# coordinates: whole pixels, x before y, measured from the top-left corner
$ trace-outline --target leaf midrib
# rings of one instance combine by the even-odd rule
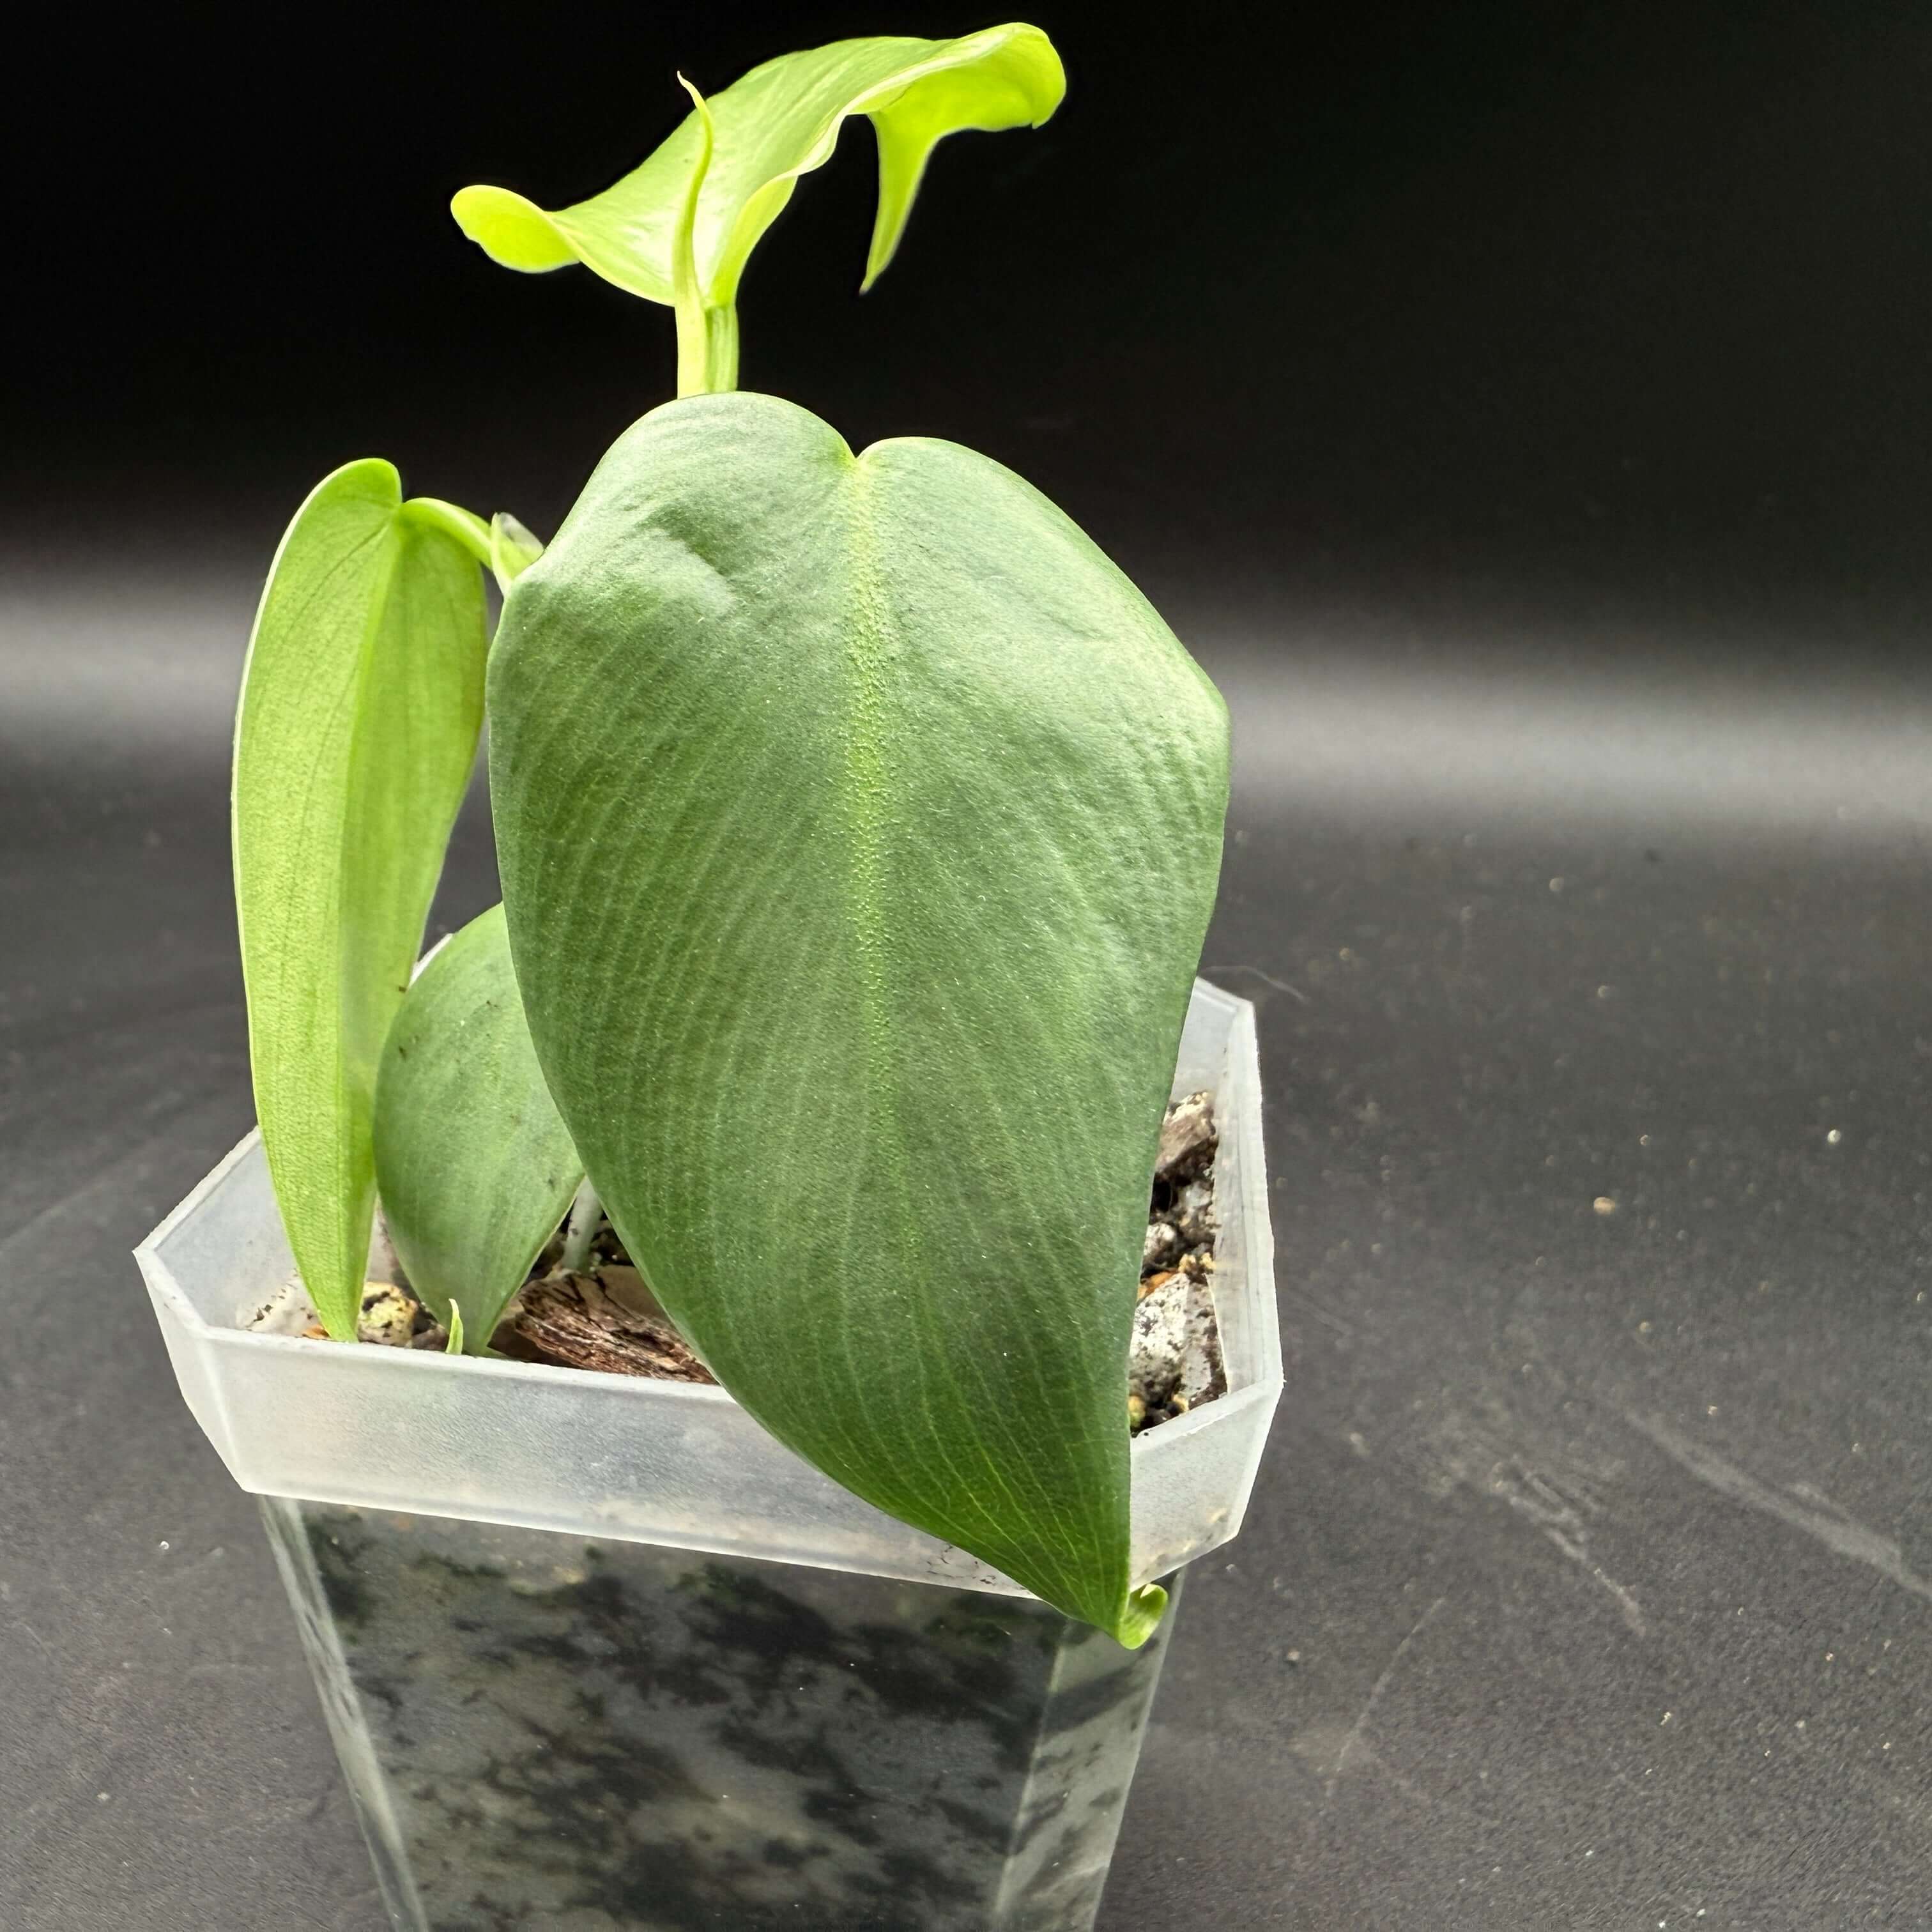
[[[846,628],[845,661],[851,699],[841,802],[848,834],[847,901],[858,968],[866,1041],[866,1097],[878,1163],[873,1171],[889,1209],[884,1222],[908,1280],[918,1279],[919,1229],[914,1185],[901,1116],[902,1056],[890,999],[894,922],[889,914],[888,809],[893,765],[889,748],[904,741],[889,718],[892,694],[886,664],[896,655],[877,528],[870,509],[877,472],[867,460],[884,446],[876,444],[849,458],[844,480],[850,492],[850,621]],[[933,1448],[952,1471],[964,1498],[978,1498],[984,1482],[1011,1492],[1003,1473],[992,1466],[962,1467],[946,1433],[928,1427]],[[922,1378],[931,1370],[926,1358],[915,1354],[914,1365]],[[844,1341],[849,1353],[856,1338],[849,1329]]]
[[[886,1003],[885,827],[884,795],[889,781],[887,695],[883,661],[890,651],[877,537],[869,512],[869,478],[862,456],[854,458],[849,475],[852,501],[852,620],[848,626],[846,658],[852,700],[842,799],[849,841],[848,902],[861,980],[868,1045],[868,1075],[887,1098],[897,1127],[896,1054]],[[895,1184],[905,1180],[903,1150],[896,1132],[890,1136]]]
[[[385,551],[358,646],[356,672],[337,702],[349,714],[342,739],[343,770],[353,774],[368,682],[400,554],[393,511],[367,536],[356,543],[323,581],[353,574],[364,551],[380,545]],[[334,993],[337,1049],[325,1074],[332,1105],[338,1111],[352,1108],[370,1084],[352,1082],[348,1063],[353,1051],[347,977],[338,971]],[[354,1246],[358,1192],[354,1162],[345,1148],[336,1208],[334,1237],[341,1252],[330,1260],[343,1260]],[[332,944],[339,940],[344,917],[344,884],[350,848],[360,830],[353,810],[343,818],[329,897]],[[278,1012],[300,1007],[303,961],[292,952],[278,961],[271,1004]],[[244,894],[237,894],[238,930],[245,961],[248,956]],[[326,590],[321,584],[310,591],[303,608],[322,603]],[[315,787],[307,783],[300,788],[309,811],[316,808]],[[251,1050],[260,1051],[251,1034]]]
[[[387,622],[406,539],[400,528],[400,505],[388,517],[377,537],[384,546],[379,577],[370,598],[353,685],[352,707],[346,752],[346,769],[351,783],[358,776],[364,761],[368,700],[382,634]],[[353,1098],[366,1104],[373,1102],[375,1073],[382,1041],[358,1039],[350,977],[339,975],[337,986],[339,1035],[344,1048],[338,1062],[338,1085],[348,1088],[352,1058],[356,1060]],[[344,814],[332,894],[335,929],[339,935],[345,917],[345,890],[355,853],[366,835],[358,800],[352,800],[351,808]]]
[[[842,800],[848,834],[847,901],[854,940],[866,1043],[866,1103],[890,1242],[908,1280],[916,1280],[919,1247],[913,1188],[900,1112],[902,1058],[891,1011],[886,806],[893,765],[887,747],[896,741],[888,716],[891,700],[886,664],[893,654],[892,631],[871,502],[874,473],[866,464],[867,450],[851,458],[844,479],[851,496],[851,620],[846,628],[846,660],[851,698]],[[928,1424],[933,1446],[963,1486],[969,1486],[968,1474],[955,1462],[950,1444]],[[843,1344],[849,1356],[857,1346],[856,1324],[846,1329]],[[923,1382],[931,1366],[922,1354],[915,1354],[914,1365]],[[862,1371],[855,1358],[847,1366],[856,1384]]]

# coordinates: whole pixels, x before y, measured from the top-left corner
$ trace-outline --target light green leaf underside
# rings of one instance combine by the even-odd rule
[[[492,791],[511,942],[538,1058],[594,1185],[660,1299],[727,1388],[774,1433],[862,1496],[980,1556],[1061,1608],[1138,1641],[1159,1606],[1130,1600],[1126,1355],[1158,1127],[1216,877],[1226,790],[1227,724],[1218,695],[1140,595],[1061,512],[997,464],[946,442],[889,441],[858,458],[817,418],[772,398],[736,393],[685,400],[645,417],[609,453],[556,538],[511,593],[490,668]]]
[[[844,40],[765,62],[708,100],[716,128],[716,153],[703,180],[693,241],[700,293],[707,308],[730,305],[750,250],[789,199],[798,178],[829,159],[844,119],[860,112],[873,119],[880,152],[880,194],[865,282],[868,286],[889,262],[902,232],[932,149],[946,134],[966,129],[994,130],[1044,122],[1064,94],[1064,72],[1049,40],[1036,27],[1012,23],[950,40],[886,38]],[[463,189],[452,209],[462,230],[502,266],[539,272],[580,261],[620,288],[668,306],[674,302],[674,244],[679,218],[704,137],[695,110],[643,164],[602,194],[561,210],[546,212],[511,190],[482,185]]]
[[[412,1288],[447,1327],[454,1303],[461,1302],[472,1353],[486,1349],[501,1311],[568,1209],[584,1170],[544,1082],[525,1023],[500,904],[481,915],[440,947],[416,977],[391,1028],[380,1069],[374,1124],[375,1168],[386,1225]]]
[[[257,1114],[280,1209],[304,1282],[332,1335],[353,1338],[374,1204],[370,1123],[378,1056],[410,976],[451,828],[474,764],[482,717],[486,638],[481,574],[446,506],[404,503],[394,467],[376,459],[346,465],[317,486],[288,529],[272,567],[249,648],[236,731],[232,799],[236,884]]]

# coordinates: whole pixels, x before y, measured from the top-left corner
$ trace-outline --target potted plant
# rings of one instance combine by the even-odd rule
[[[999,464],[949,442],[894,440],[859,453],[795,404],[737,390],[736,290],[752,246],[854,113],[874,122],[881,177],[867,284],[888,263],[938,140],[1043,121],[1064,88],[1047,38],[1014,25],[951,40],[855,40],[768,62],[691,113],[646,162],[602,195],[556,212],[495,188],[458,195],[457,220],[497,261],[533,272],[576,262],[676,313],[679,395],[620,436],[554,540],[401,489],[388,464],[352,463],[316,487],[278,551],[251,640],[236,734],[234,862],[259,1127],[141,1248],[140,1258],[184,1396],[235,1477],[258,1495],[396,1925],[410,1928],[1079,1928],[1096,1911],[1183,1564],[1236,1532],[1280,1386],[1251,1010],[1192,977],[1216,885],[1226,796],[1227,722],[1214,688],[1139,594],[1068,518]],[[484,717],[503,902],[413,964]]]

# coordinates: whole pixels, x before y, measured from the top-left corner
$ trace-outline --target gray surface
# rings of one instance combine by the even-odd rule
[[[1932,1578],[1925,1394],[1932,1344],[1924,1118],[1932,1042],[1922,993],[1932,700],[1882,665],[1815,673],[1571,638],[1459,652],[1452,679],[1319,612],[1226,613],[1166,597],[1233,699],[1241,738],[1239,793],[1210,970],[1260,1001],[1290,1383],[1246,1534],[1191,1582],[1102,1924],[1128,1927],[1807,1928],[1927,1924]],[[249,1108],[226,884],[223,715],[253,592],[225,578],[200,586],[16,592],[0,649],[0,1243],[8,1314],[0,1362],[0,1922],[14,1932],[377,1932],[376,1898],[251,1504],[235,1494],[178,1400],[127,1249],[246,1126]],[[473,818],[460,836],[444,912],[462,917],[490,895],[488,837]],[[1264,633],[1281,644],[1268,670],[1240,647]]]

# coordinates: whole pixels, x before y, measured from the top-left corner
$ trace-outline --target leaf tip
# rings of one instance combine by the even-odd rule
[[[358,1345],[362,1340],[357,1324],[356,1308],[352,1304],[345,1310],[338,1298],[330,1298],[330,1305],[325,1309],[311,1293],[310,1300],[316,1306],[318,1318],[330,1341]]]
[[[1042,125],[1054,116],[1065,100],[1067,83],[1064,64],[1049,35],[1044,30],[1026,23],[1016,23],[1013,40],[1024,46],[1030,59],[1036,106],[1030,125],[1036,128]]]
[[[549,214],[512,190],[483,184],[463,188],[452,200],[449,209],[461,231],[497,264],[524,272],[538,273],[566,266],[578,259],[577,253]]]
[[[1142,1647],[1157,1630],[1168,1602],[1168,1592],[1159,1584],[1149,1584],[1130,1592],[1113,1634],[1124,1647],[1131,1650]]]
[[[708,102],[701,91],[680,70],[677,70],[675,76],[678,83],[689,96],[697,111],[709,126],[711,118]]]

